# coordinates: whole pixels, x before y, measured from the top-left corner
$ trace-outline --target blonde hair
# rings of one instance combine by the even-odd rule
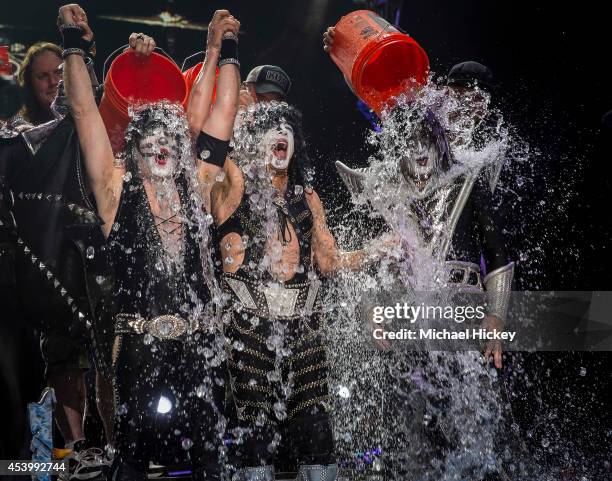
[[[42,107],[36,98],[32,84],[32,65],[36,57],[44,52],[49,51],[57,55],[61,61],[62,49],[57,45],[50,42],[37,42],[29,48],[23,61],[20,66],[18,77],[19,83],[23,89],[24,95],[24,105],[19,114],[29,122],[36,125],[52,119],[53,118],[50,110]]]

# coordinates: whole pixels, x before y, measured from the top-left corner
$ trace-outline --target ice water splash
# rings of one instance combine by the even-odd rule
[[[212,394],[216,384],[224,383],[218,376],[209,374],[223,364],[226,356],[221,324],[215,309],[221,294],[215,279],[210,249],[210,228],[213,218],[204,210],[204,201],[201,194],[203,186],[199,183],[194,145],[182,106],[164,102],[134,106],[129,113],[132,119],[126,130],[125,150],[115,163],[117,167],[124,168],[123,187],[131,192],[144,187],[149,206],[143,205],[136,215],[138,225],[154,225],[157,232],[145,237],[146,246],[128,245],[119,246],[128,258],[141,248],[147,253],[146,265],[149,269],[146,274],[161,283],[181,277],[186,277],[186,298],[173,288],[174,284],[168,285],[168,292],[175,293],[174,305],[178,306],[178,311],[169,313],[188,320],[200,320],[199,330],[188,333],[176,360],[177,365],[169,365],[167,350],[173,342],[159,340],[146,333],[143,345],[156,356],[165,353],[159,366],[152,369],[151,379],[146,379],[144,384],[156,385],[158,376],[163,376],[164,382],[178,376],[182,369],[193,369],[193,382],[200,380],[192,393],[186,394],[194,400],[199,399],[212,407],[216,415],[217,440],[224,439],[227,422],[215,404]],[[192,422],[215,422],[211,419],[186,421],[186,406],[193,401],[182,399],[168,407],[168,415],[178,416],[174,434],[164,432],[168,446],[179,446],[178,454],[169,447],[168,460],[177,455],[176,460],[183,461],[194,443],[204,440],[186,437],[186,433],[194,432]],[[160,155],[160,147],[165,148],[164,160],[175,168],[166,176],[154,175],[146,157]],[[139,299],[152,294],[138,291],[131,294]],[[152,205],[156,206],[160,216],[153,215]],[[123,227],[116,222],[112,229],[118,231]],[[193,265],[196,259],[202,260],[200,265]],[[194,246],[199,252],[192,252],[189,246]],[[194,243],[186,243],[188,235]],[[166,137],[163,143],[159,141],[160,136]],[[126,412],[117,412],[121,417]]]
[[[379,448],[383,454],[377,461],[382,463],[391,479],[439,480],[482,479],[493,473],[503,477],[511,471],[512,479],[531,479],[533,464],[527,463],[516,437],[505,430],[511,416],[495,370],[484,366],[480,353],[427,352],[417,353],[375,351],[366,340],[364,329],[362,307],[377,293],[392,293],[394,301],[401,301],[413,291],[437,291],[448,281],[444,265],[446,251],[437,248],[424,233],[433,231],[426,218],[413,215],[416,203],[462,179],[482,176],[490,189],[497,185],[502,168],[512,169],[508,159],[527,159],[530,153],[528,145],[512,136],[501,112],[491,107],[489,94],[477,89],[457,96],[430,84],[412,101],[400,97],[394,109],[383,113],[380,132],[371,134],[368,139],[375,150],[361,179],[361,189],[352,194],[355,205],[370,220],[356,223],[348,220],[334,230],[342,246],[358,247],[372,237],[370,228],[382,219],[387,228],[403,238],[404,261],[384,261],[371,270],[344,275],[333,283],[324,300],[330,324],[330,356],[335,436],[347,467],[372,470],[373,462],[363,464],[363,453]],[[449,159],[439,159],[438,171],[425,176],[409,176],[420,168],[406,169],[401,160],[418,151],[423,119],[431,115],[447,136]],[[354,463],[356,452],[362,461]]]

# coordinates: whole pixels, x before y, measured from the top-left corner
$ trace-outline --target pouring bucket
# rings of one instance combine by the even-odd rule
[[[399,31],[391,24],[373,12],[366,10],[359,10],[342,17],[335,27],[334,44],[330,53],[332,59],[340,69],[356,94],[379,115],[392,98],[402,93],[408,93],[427,83],[429,70],[429,60],[427,54],[415,40],[408,35]]]
[[[188,96],[188,92],[185,80],[178,66],[170,59],[154,52],[148,57],[137,56],[131,51],[127,51],[116,57],[112,63],[104,83],[105,90],[99,106],[99,110],[111,142],[114,152],[120,151],[123,146],[125,129],[130,121],[128,110],[130,105],[142,102],[153,102],[164,100],[185,104]]]

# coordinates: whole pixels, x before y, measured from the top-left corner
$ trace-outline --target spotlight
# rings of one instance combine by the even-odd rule
[[[162,395],[163,396],[160,396],[157,408],[157,412],[163,414],[165,414],[169,412],[172,408],[172,402],[166,397]]]

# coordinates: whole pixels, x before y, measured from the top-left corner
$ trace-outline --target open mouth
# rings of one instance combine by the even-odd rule
[[[273,152],[276,157],[280,159],[286,159],[287,156],[288,144],[287,140],[283,139],[277,139],[273,146]]]
[[[162,148],[158,154],[156,156],[156,163],[161,166],[165,166],[167,164],[168,158],[170,152],[166,149]]]
[[[417,159],[416,158],[416,162],[419,166],[423,167],[427,166],[428,162],[428,157],[421,157]]]

